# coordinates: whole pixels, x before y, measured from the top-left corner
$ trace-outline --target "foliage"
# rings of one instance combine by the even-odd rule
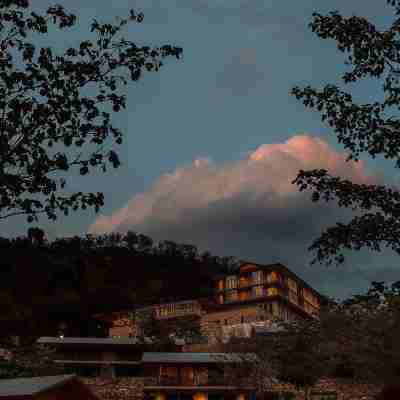
[[[395,283],[389,287],[382,282],[373,282],[370,290],[364,296],[355,296],[339,306],[339,311],[345,314],[346,318],[341,330],[347,339],[347,353],[350,357],[349,361],[353,364],[357,376],[371,381],[375,381],[389,385],[396,384],[400,378],[400,347],[398,341],[398,336],[400,332],[399,283]]]
[[[270,360],[279,380],[293,384],[298,388],[304,389],[307,398],[309,391],[319,379],[327,375],[330,371],[333,352],[329,342],[326,337],[323,325],[317,320],[308,320],[300,321],[281,323],[285,329],[271,338],[264,339],[264,345],[266,348],[262,350],[265,354],[270,354]]]
[[[12,346],[7,348],[11,355],[11,358],[0,360],[0,379],[8,379],[22,377],[43,376],[55,374],[62,372],[62,370],[52,363],[52,356],[55,350],[42,345],[32,344],[21,346]]]
[[[350,92],[341,87],[330,84],[319,90],[308,86],[303,88],[295,87],[291,92],[307,107],[318,110],[337,136],[338,140],[349,153],[348,160],[357,161],[362,153],[366,153],[373,158],[380,155],[389,160],[394,160],[396,168],[400,167],[400,142],[398,135],[400,124],[398,113],[400,101],[400,4],[397,0],[387,0],[388,5],[394,9],[393,23],[386,30],[381,30],[366,18],[354,16],[345,17],[335,11],[325,16],[315,12],[310,27],[320,39],[335,39],[339,51],[347,54],[346,64],[348,68],[341,77],[344,84],[353,86],[363,79],[370,78],[381,83],[382,101],[358,103]],[[359,250],[365,247],[375,251],[380,251],[383,244],[400,254],[400,226],[399,222],[400,192],[394,188],[382,185],[359,184],[343,178],[330,175],[328,170],[321,169],[307,171],[300,171],[293,182],[298,186],[300,191],[307,189],[313,190],[312,197],[313,202],[337,200],[339,206],[359,210],[363,214],[354,217],[348,224],[339,223],[323,232],[321,236],[313,242],[309,249],[317,252],[314,261],[342,264],[344,260],[343,250]]]
[[[354,296],[340,303],[331,301],[322,308],[318,319],[312,319],[280,322],[284,330],[250,339],[234,338],[221,350],[230,353],[239,352],[243,353],[252,352],[258,355],[259,362],[253,367],[258,369],[258,375],[252,371],[253,383],[258,384],[260,374],[268,378],[269,382],[275,379],[293,384],[304,391],[307,397],[316,382],[325,377],[345,378],[360,382],[374,382],[392,387],[400,380],[400,348],[398,343],[400,314],[399,302],[400,294],[398,281],[389,287],[382,282],[372,282],[371,287],[365,294]],[[267,384],[262,392],[267,394],[270,389]]]
[[[111,123],[111,115],[126,109],[126,96],[119,91],[130,81],[137,82],[142,76],[144,71],[158,71],[163,64],[161,60],[169,56],[180,57],[183,49],[169,45],[159,47],[139,46],[119,35],[128,22],[142,22],[144,16],[131,11],[129,17],[120,20],[116,24],[92,22],[90,30],[96,39],[84,38],[76,48],[72,47],[58,53],[50,47],[38,47],[30,38],[35,35],[49,35],[50,26],[63,31],[73,27],[77,21],[77,16],[66,12],[62,6],[51,6],[42,16],[31,10],[29,0],[0,0],[0,7],[0,219],[25,213],[29,222],[37,220],[40,213],[53,220],[57,218],[57,210],[67,215],[71,211],[93,207],[96,213],[103,204],[103,193],[66,193],[67,183],[64,174],[74,170],[85,176],[97,167],[106,172],[107,166],[117,167],[121,164],[114,146],[122,143],[123,133]]]
[[[231,268],[234,263],[233,259],[214,256],[208,253],[201,254],[195,246],[166,242],[154,243],[150,237],[129,231],[125,236],[115,234],[96,237],[90,236],[59,239],[52,242],[25,237],[10,239],[0,239],[0,248],[2,256],[0,263],[0,305],[1,313],[0,322],[2,335],[16,335],[20,332],[50,332],[57,335],[56,324],[63,322],[68,324],[67,335],[85,336],[90,333],[84,333],[84,321],[90,322],[89,316],[93,314],[124,310],[132,310],[162,301],[175,301],[207,296],[213,292],[210,279],[215,273],[219,273]],[[179,283],[183,280],[188,283],[183,286]]]

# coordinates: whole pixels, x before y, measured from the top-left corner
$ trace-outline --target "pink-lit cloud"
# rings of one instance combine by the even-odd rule
[[[149,219],[167,223],[173,221],[178,222],[192,211],[208,207],[217,202],[238,199],[245,199],[255,207],[265,208],[277,206],[280,202],[293,196],[302,197],[295,186],[290,183],[300,169],[325,168],[333,174],[346,177],[360,183],[374,182],[375,178],[367,175],[363,163],[345,162],[346,155],[335,151],[322,139],[306,135],[296,135],[283,143],[262,145],[248,155],[247,159],[219,166],[215,165],[208,159],[197,159],[190,165],[178,168],[173,172],[161,176],[147,192],[134,196],[127,205],[110,216],[100,216],[90,228],[90,233],[100,233],[116,231],[123,226],[127,228],[135,228],[136,225],[145,223]]]
[[[200,249],[223,255],[231,255],[264,263],[280,261],[287,264],[305,278],[308,273],[304,268],[310,257],[306,249],[323,229],[341,220],[346,220],[351,216],[350,211],[338,208],[334,203],[311,203],[310,193],[299,192],[297,186],[291,183],[300,169],[326,168],[333,175],[345,177],[359,183],[375,183],[377,178],[368,174],[362,162],[346,162],[346,154],[335,151],[323,139],[300,133],[283,143],[265,144],[248,153],[247,158],[217,166],[210,159],[197,159],[192,164],[176,168],[173,172],[162,175],[146,192],[133,196],[126,206],[109,216],[100,216],[90,228],[90,233],[123,232],[131,230],[149,235],[156,240],[171,240],[181,243],[191,243],[197,245]],[[310,277],[312,282],[322,285],[316,276]]]

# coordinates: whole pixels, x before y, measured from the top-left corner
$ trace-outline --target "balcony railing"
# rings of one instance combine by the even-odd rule
[[[278,277],[270,277],[266,278],[256,278],[238,279],[234,285],[228,285],[223,288],[214,288],[214,293],[218,293],[227,292],[234,290],[238,290],[245,289],[256,286],[273,286],[285,289],[287,288],[287,286],[282,278]]]
[[[252,292],[248,294],[244,297],[240,298],[239,295],[229,298],[228,296],[225,300],[224,303],[231,303],[245,301],[257,299],[261,299],[271,297],[278,295],[285,297],[287,297],[287,296],[283,290],[278,290],[277,292],[272,294],[267,292],[267,291],[258,292],[258,293],[252,291]]]
[[[228,381],[223,377],[216,377],[210,376],[206,377],[198,376],[194,376],[193,378],[185,377],[179,377],[175,376],[171,377],[161,376],[163,377],[157,376],[159,377],[144,377],[144,386],[181,386],[205,387],[210,386],[228,386]]]
[[[192,302],[178,302],[180,303],[173,304],[163,305],[156,308],[155,313],[157,319],[164,319],[178,317],[188,315],[201,315],[201,307],[198,303]]]

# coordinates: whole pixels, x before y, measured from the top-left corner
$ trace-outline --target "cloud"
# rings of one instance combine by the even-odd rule
[[[197,159],[190,165],[179,167],[172,172],[162,175],[148,191],[134,196],[125,207],[108,216],[100,216],[90,228],[90,233],[121,232],[132,230],[146,234],[157,240],[171,240],[182,243],[194,243],[202,250],[209,250],[216,254],[234,256],[263,263],[282,262],[319,287],[329,290],[329,282],[325,278],[331,275],[330,282],[340,281],[341,274],[324,275],[307,267],[310,256],[306,249],[323,229],[339,221],[344,221],[351,217],[350,211],[341,209],[331,203],[316,204],[309,201],[310,193],[300,193],[292,181],[300,169],[326,168],[332,174],[348,178],[358,183],[376,183],[376,178],[368,175],[363,162],[345,162],[346,154],[334,151],[323,139],[300,133],[283,143],[264,144],[248,154],[247,158],[218,166],[208,159]],[[346,280],[340,283],[336,282],[335,293],[343,293],[354,287],[354,282]],[[355,264],[349,276],[360,280],[360,274]]]

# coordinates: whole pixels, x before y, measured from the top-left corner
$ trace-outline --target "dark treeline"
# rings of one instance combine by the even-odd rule
[[[93,330],[94,322],[91,318],[92,314],[130,309],[164,301],[170,301],[207,296],[211,294],[212,287],[210,278],[214,274],[227,271],[235,267],[236,262],[233,258],[214,256],[207,252],[200,254],[195,246],[175,243],[170,241],[155,242],[147,236],[130,232],[124,235],[118,234],[64,238],[50,242],[46,240],[43,231],[31,227],[27,236],[10,239],[0,237],[0,323],[3,334],[25,334],[30,331],[33,336],[54,333],[58,324],[66,321],[73,325],[71,334],[85,336],[95,334]]]

